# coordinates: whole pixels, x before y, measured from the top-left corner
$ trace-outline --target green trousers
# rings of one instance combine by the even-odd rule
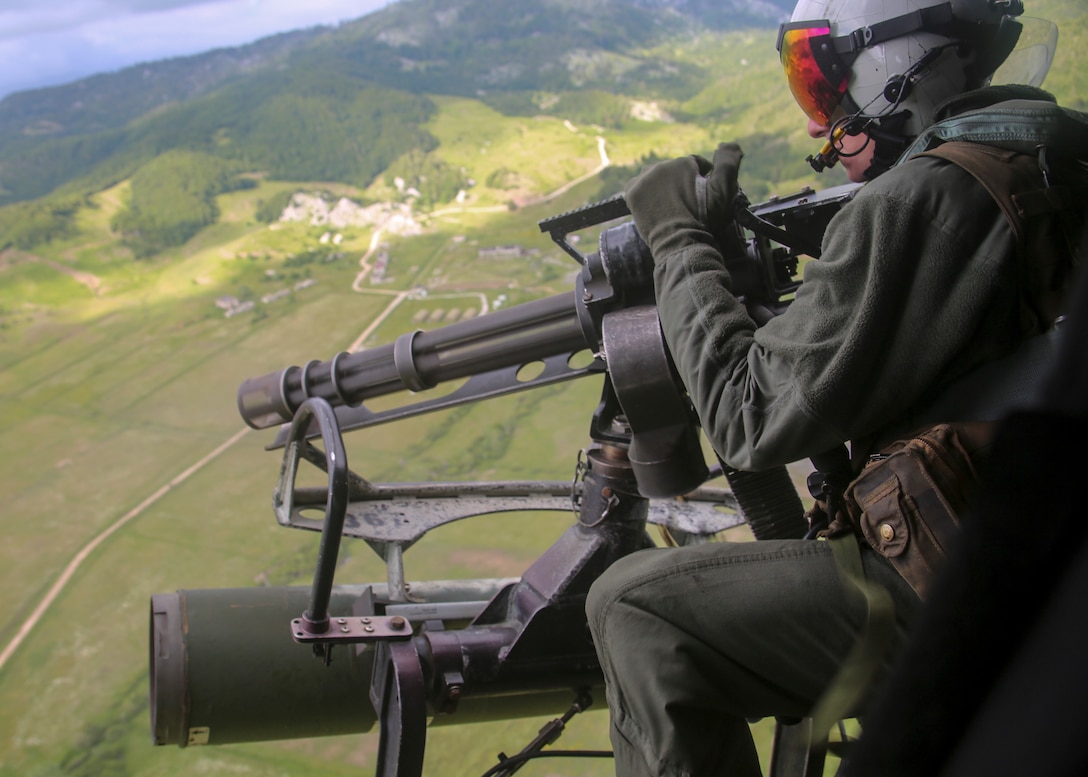
[[[859,592],[841,581],[830,547],[823,541],[786,540],[715,544],[638,552],[615,563],[593,586],[586,605],[589,623],[605,676],[611,719],[611,735],[618,777],[757,777],[761,772],[747,721],[757,717],[807,715],[856,641],[866,619],[866,606]],[[862,560],[868,582],[888,588],[896,608],[896,645],[900,643],[920,603],[914,593],[883,558],[863,547]]]

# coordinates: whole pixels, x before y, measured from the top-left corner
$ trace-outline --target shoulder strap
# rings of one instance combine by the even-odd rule
[[[1017,245],[1021,276],[1022,298],[1027,307],[1028,319],[1025,323],[1028,330],[1046,331],[1061,314],[1066,289],[1077,261],[1074,235],[1078,235],[1084,223],[1085,180],[1073,178],[1075,185],[1052,181],[1046,165],[1045,147],[1041,146],[1037,156],[975,142],[948,141],[922,153],[952,162],[973,176],[990,194],[1009,223]]]
[[[922,155],[939,157],[954,163],[975,177],[994,199],[1009,222],[1018,242],[1024,239],[1024,219],[1074,208],[1075,199],[1067,186],[1050,187],[1038,161],[1026,154],[977,143],[951,140],[925,152]]]

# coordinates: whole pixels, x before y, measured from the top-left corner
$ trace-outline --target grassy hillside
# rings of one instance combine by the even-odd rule
[[[343,350],[390,304],[393,292],[425,284],[429,296],[397,306],[365,343],[387,342],[411,327],[440,325],[465,312],[568,290],[575,264],[540,234],[535,221],[598,197],[609,186],[597,177],[552,200],[545,195],[600,165],[597,131],[550,117],[509,118],[474,100],[434,97],[435,117],[425,127],[439,141],[431,158],[501,185],[473,187],[464,203],[421,214],[423,235],[383,237],[390,260],[385,281],[351,291],[374,227],[341,228],[301,223],[266,224],[256,217],[260,205],[300,187],[255,176],[252,187],[210,195],[219,219],[182,245],[139,261],[111,229],[130,207],[137,177],[92,195],[71,215],[71,233],[29,250],[7,250],[2,257],[0,352],[0,446],[9,465],[0,476],[5,505],[10,540],[0,551],[0,580],[11,593],[0,613],[7,634],[24,621],[82,547],[172,481],[174,485],[91,554],[0,674],[0,775],[229,773],[293,775],[355,773],[373,750],[373,737],[180,751],[148,745],[146,666],[147,597],[159,591],[257,584],[306,584],[312,572],[316,538],[276,528],[268,507],[279,458],[260,449],[269,437],[251,432],[186,479],[176,479],[242,429],[233,394],[243,378]],[[349,444],[352,468],[374,479],[570,477],[600,388],[593,380],[369,431]],[[570,522],[569,514],[525,519],[488,519],[448,528],[411,550],[407,562],[410,579],[517,574]],[[500,750],[522,746],[541,724],[532,719],[483,727],[478,747],[467,752],[458,729],[439,729],[430,741],[433,774],[451,760],[479,774]],[[713,147],[707,130],[684,124],[648,123],[602,135],[613,163],[632,164],[655,149],[663,155]],[[310,184],[303,188],[366,203],[402,196],[383,176],[366,190],[334,183]],[[349,546],[339,580],[360,582],[385,578],[370,549]],[[573,728],[570,746],[606,747],[604,714],[597,711]],[[254,312],[227,318],[214,302],[224,295],[257,302]],[[525,248],[523,257],[479,259],[479,248],[516,244]],[[591,762],[570,774],[607,774],[608,766]],[[405,156],[391,169],[407,171],[414,163]],[[260,298],[287,289],[287,296],[264,303]]]
[[[593,169],[601,162],[596,137],[604,138],[611,166],[597,190],[582,191],[585,200],[617,192],[646,154],[709,153],[720,138],[738,138],[749,152],[745,165],[746,188],[757,199],[816,179],[798,162],[812,146],[784,89],[773,51],[773,32],[765,30],[743,33],[706,33],[682,47],[674,45],[646,51],[647,58],[688,62],[692,68],[718,74],[683,100],[637,100],[588,91],[578,97],[540,92],[535,99],[549,108],[526,116],[508,115],[476,98],[409,94],[372,86],[348,73],[301,70],[256,77],[190,104],[141,119],[123,130],[119,153],[45,198],[0,207],[0,243],[21,251],[64,256],[72,271],[102,272],[101,259],[77,247],[89,243],[79,225],[96,220],[99,192],[110,191],[122,198],[122,209],[110,224],[137,258],[176,245],[218,218],[213,199],[218,192],[261,181],[258,198],[279,203],[292,182],[301,179],[346,183],[361,204],[406,197],[392,185],[397,178],[418,191],[417,204],[432,208],[464,191],[467,205],[523,203]],[[21,169],[40,187],[61,171],[80,167],[69,152],[88,153],[83,139],[60,138],[4,169]],[[585,116],[595,117],[598,102],[622,104],[621,119],[608,126],[582,121]],[[655,121],[633,118],[632,109],[641,105]],[[122,259],[112,269],[126,273],[136,272]],[[116,236],[104,233],[93,240],[111,242]],[[572,108],[572,115],[555,115],[561,108]]]
[[[756,17],[714,14],[699,0],[604,0],[577,8],[559,0],[527,6],[489,0],[464,0],[452,6],[425,0],[403,0],[380,12],[337,28],[276,37],[247,47],[148,66],[138,87],[136,68],[74,85],[13,96],[0,103],[0,205],[50,196],[38,205],[0,211],[0,243],[24,247],[65,234],[72,213],[86,195],[126,179],[159,154],[175,149],[216,156],[281,181],[331,180],[366,187],[404,153],[424,157],[435,149],[435,138],[422,127],[433,119],[433,104],[423,94],[479,99],[506,116],[550,115],[580,124],[625,130],[648,114],[699,126],[716,137],[751,138],[750,148],[768,148],[759,158],[790,158],[779,145],[783,126],[795,112],[767,95],[779,94],[780,75],[769,48],[775,19],[773,7],[756,5],[763,27],[737,35],[736,27]],[[1037,0],[1028,10],[1062,24],[1063,40],[1051,85],[1070,107],[1082,106],[1084,68],[1076,67],[1085,20],[1085,10],[1071,0]],[[428,192],[433,198],[456,193],[459,170],[428,167],[429,178],[441,177],[451,184]],[[779,171],[761,171],[752,178],[781,180]],[[778,1],[779,14],[790,4]]]
[[[83,194],[127,177],[165,151],[182,150],[210,155],[283,180],[331,180],[366,185],[397,156],[414,148],[430,149],[434,142],[417,128],[433,111],[427,99],[374,86],[366,79],[342,72],[330,73],[319,70],[293,70],[286,73],[271,73],[226,87],[194,103],[165,108],[121,128],[94,134],[47,139],[12,150],[0,175],[9,202],[43,196],[60,187]]]
[[[20,260],[56,275],[83,304],[20,309],[25,319],[3,331],[3,428],[5,516],[27,516],[9,525],[3,552],[3,584],[11,593],[0,619],[9,632],[29,614],[63,567],[86,542],[240,430],[233,394],[242,377],[345,348],[388,303],[388,294],[350,292],[368,231],[346,232],[340,246],[354,258],[291,268],[286,250],[320,245],[322,229],[294,224],[275,231],[252,221],[257,191],[220,195],[219,208],[248,222],[240,235],[201,236],[176,255],[130,278],[101,264],[102,296],[49,268],[50,257]],[[298,746],[279,746],[280,755],[256,747],[204,754],[148,747],[145,699],[147,595],[180,587],[305,583],[313,557],[313,538],[275,528],[267,507],[278,458],[261,452],[262,436],[252,433],[210,465],[177,486],[90,558],[67,591],[0,675],[2,774],[102,774],[105,765],[120,763],[131,772],[191,774],[195,763],[250,766],[260,773],[311,773],[291,770],[292,757],[302,764],[313,749],[291,756]],[[462,414],[440,439],[430,439],[431,420],[377,430],[351,452],[353,467],[374,478],[428,478],[455,465],[466,441],[481,436],[511,437],[509,418],[521,418],[520,445],[505,449],[507,463],[568,477],[572,449],[557,438],[553,418],[570,413],[572,443],[579,446],[594,388],[574,387]],[[564,517],[503,538],[494,528],[451,533],[440,550],[421,546],[415,576],[477,573],[483,556],[490,574],[516,574],[570,519]],[[453,237],[484,226],[476,216],[451,217],[432,235],[389,247],[398,288],[407,288],[418,278],[449,276],[463,246]],[[257,294],[293,284],[295,272],[318,283],[261,308],[260,314],[226,319],[213,303],[216,296],[250,286]],[[567,258],[551,286],[537,286],[531,262],[496,266],[521,287],[511,297],[559,292],[571,262]],[[355,548],[344,574],[366,580],[385,577],[369,550]],[[479,308],[478,293],[445,295],[437,284],[428,309]],[[501,244],[525,239],[532,225],[521,222],[478,232]],[[386,341],[408,326],[416,310],[404,309],[373,337]],[[491,551],[478,534],[500,537]],[[110,204],[101,201],[101,221],[108,221]],[[337,773],[358,769],[348,760]]]
[[[315,537],[275,527],[269,504],[280,458],[262,450],[272,435],[248,431],[201,467],[191,469],[241,432],[234,392],[242,379],[344,350],[387,311],[364,345],[390,342],[403,331],[569,289],[574,264],[538,232],[535,221],[619,190],[642,158],[709,151],[720,138],[740,138],[747,151],[741,181],[755,197],[817,181],[801,160],[813,147],[781,82],[770,30],[693,35],[683,42],[646,44],[645,56],[671,58],[711,77],[682,94],[643,99],[673,120],[639,121],[629,117],[634,98],[598,91],[508,92],[509,101],[539,108],[527,113],[472,94],[413,95],[368,85],[413,116],[410,126],[394,122],[365,137],[389,141],[360,151],[350,180],[286,180],[270,174],[280,154],[286,167],[299,143],[279,145],[231,108],[232,84],[183,120],[211,138],[204,146],[144,157],[140,139],[183,119],[167,109],[99,140],[118,143],[116,162],[47,198],[0,208],[0,329],[0,511],[6,536],[0,551],[0,623],[6,636],[15,633],[81,550],[118,521],[133,516],[87,555],[61,593],[0,672],[0,775],[346,775],[373,770],[374,736],[184,750],[149,745],[146,672],[147,599],[176,588],[308,584],[316,552]],[[589,380],[362,432],[348,442],[352,469],[377,480],[449,477],[570,477],[600,386]],[[408,552],[409,579],[515,575],[570,523],[570,515],[484,519],[446,528]],[[353,289],[376,228],[265,222],[258,212],[300,190],[367,203],[406,202],[406,187],[443,180],[416,214],[420,235],[382,234],[389,264],[382,282],[369,274]],[[433,731],[428,741],[428,774],[480,774],[500,751],[523,746],[544,721],[528,720]],[[1039,0],[1031,9],[1062,24],[1062,44],[1048,85],[1068,105],[1085,105],[1084,12],[1078,3]],[[173,200],[184,191],[203,224],[178,245],[135,259],[140,246],[113,228],[133,223],[147,199]],[[368,113],[360,100],[349,115],[332,92],[276,87],[268,80],[266,110],[312,99],[306,115],[342,144]],[[383,580],[381,564],[369,549],[348,542],[338,581]],[[575,719],[564,746],[607,748],[602,710]],[[553,199],[548,195],[600,165],[599,136],[613,166]],[[562,765],[567,775],[609,775],[609,764],[578,762]],[[227,318],[215,302],[225,296],[255,303],[252,311]],[[480,258],[481,247],[522,245],[522,257]],[[419,285],[430,294],[392,306],[396,293]],[[446,174],[465,187],[462,202],[448,202]],[[232,165],[205,177],[207,156]],[[55,147],[79,166],[76,143]],[[241,144],[267,156],[235,154]],[[300,137],[315,128],[299,122]]]

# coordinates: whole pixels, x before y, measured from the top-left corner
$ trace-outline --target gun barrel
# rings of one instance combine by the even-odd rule
[[[291,421],[297,408],[310,396],[319,396],[334,405],[355,405],[367,399],[405,390],[422,391],[444,382],[499,368],[528,363],[553,355],[597,346],[588,338],[580,320],[573,291],[516,306],[426,332],[416,331],[402,335],[393,343],[354,353],[342,353],[327,361],[312,361],[304,367],[294,366],[245,381],[238,390],[238,409],[246,423],[257,430]]]

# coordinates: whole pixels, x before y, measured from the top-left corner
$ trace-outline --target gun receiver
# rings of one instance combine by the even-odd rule
[[[582,266],[574,290],[430,331],[407,332],[390,344],[245,380],[238,391],[238,407],[247,424],[258,429],[284,424],[270,447],[285,449],[273,506],[279,523],[322,533],[310,596],[297,590],[182,592],[152,598],[152,724],[155,743],[200,744],[364,731],[380,723],[377,775],[420,777],[427,724],[540,714],[576,702],[562,722],[590,703],[587,691],[601,687],[599,663],[585,630],[584,600],[592,582],[617,559],[650,546],[646,523],[664,525],[678,542],[699,542],[724,529],[747,521],[758,538],[801,536],[805,530],[800,501],[785,468],[767,473],[726,473],[731,489],[705,486],[709,472],[700,441],[698,420],[671,363],[654,304],[652,257],[630,220],[602,230],[594,254],[579,254],[569,235],[628,215],[621,197],[541,221],[540,228]],[[590,422],[591,445],[579,457],[574,482],[373,484],[347,469],[342,432],[589,375],[603,375],[602,395]],[[430,529],[485,512],[573,509],[574,524],[516,580],[427,583],[407,585],[402,554]],[[811,190],[751,207],[741,198],[736,227],[748,231],[745,256],[727,257],[736,292],[759,321],[781,312],[800,283],[795,277],[800,253],[818,255],[822,230],[857,188],[849,185],[817,194]],[[340,543],[344,535],[362,539],[386,561],[387,581],[353,589],[332,584]],[[294,477],[303,460],[328,474],[328,488],[298,488]],[[372,410],[366,400],[403,391],[421,394],[397,409]],[[427,398],[425,391],[458,378],[466,381],[447,395]],[[308,644],[328,668],[302,658],[298,643]],[[373,711],[362,710],[357,696],[368,684]],[[273,666],[283,686],[268,689],[266,666]],[[334,646],[347,655],[328,667]],[[544,368],[530,378],[525,368],[535,361]],[[308,441],[320,436],[323,450]]]

